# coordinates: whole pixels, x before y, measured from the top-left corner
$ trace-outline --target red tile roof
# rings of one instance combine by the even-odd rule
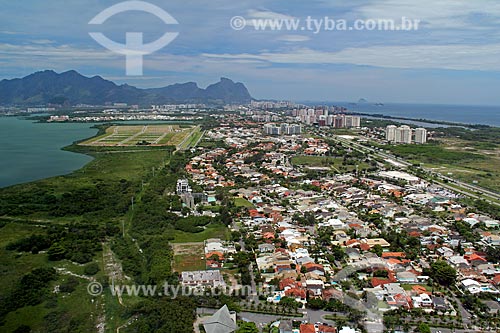
[[[306,299],[306,292],[304,289],[296,288],[292,288],[285,291],[285,295],[290,297],[299,297],[302,299]]]
[[[322,325],[319,325],[318,329],[318,333],[334,333],[336,332],[336,328],[334,327]]]
[[[383,252],[382,254],[382,258],[405,258],[406,256],[407,255],[403,252]]]
[[[301,324],[300,327],[300,333],[316,333],[315,329],[314,324]]]
[[[360,249],[364,251],[368,251],[370,248],[370,246],[369,245],[365,243],[361,243],[360,245]]]
[[[388,284],[392,282],[388,279],[384,279],[375,277],[373,277],[371,281],[372,286],[375,287],[382,285]]]

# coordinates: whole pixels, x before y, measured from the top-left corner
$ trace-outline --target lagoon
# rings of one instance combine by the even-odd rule
[[[98,130],[90,127],[94,124],[78,123],[36,123],[31,120],[15,117],[0,117],[0,187],[3,187],[69,173],[80,168],[92,160],[91,156],[60,150],[76,141],[95,135]]]

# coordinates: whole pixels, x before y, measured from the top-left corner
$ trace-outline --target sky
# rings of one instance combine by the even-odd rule
[[[488,105],[500,105],[500,0],[277,0],[209,0],[154,0],[148,1],[170,14],[179,24],[167,24],[154,14],[138,11],[129,11],[114,15],[100,25],[88,25],[90,21],[103,10],[122,1],[100,0],[0,0],[0,79],[22,77],[39,70],[51,69],[60,72],[73,69],[87,76],[99,75],[120,84],[125,83],[140,87],[161,87],[169,84],[195,81],[203,88],[224,76],[245,84],[254,98],[302,101],[356,101],[361,98],[376,102]],[[162,49],[143,57],[143,76],[127,76],[125,70],[125,56],[106,49],[90,36],[88,32],[100,32],[115,42],[125,43],[125,32],[143,32],[145,43],[153,42],[167,32],[175,32],[179,35]],[[399,25],[402,17],[411,20],[419,20],[418,30],[404,31],[353,30],[325,29],[325,17],[340,24],[344,21],[351,27],[356,20],[362,22],[392,19]],[[264,20],[300,21],[297,29],[256,30],[257,19]],[[240,30],[232,28],[231,21],[234,16],[245,18],[246,26]],[[323,19],[321,28],[306,26],[308,16],[318,24]]]

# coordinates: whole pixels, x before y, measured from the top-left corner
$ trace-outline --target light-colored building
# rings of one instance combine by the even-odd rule
[[[177,189],[177,194],[179,194],[191,192],[191,187],[190,189],[189,181],[186,179],[178,179],[177,182],[176,191]]]
[[[425,144],[427,141],[427,130],[424,128],[416,128],[415,131],[415,143],[420,144]]]
[[[386,129],[386,140],[390,142],[395,142],[396,140],[396,134],[397,126],[393,125],[388,125]]]
[[[399,143],[411,144],[412,142],[412,130],[409,126],[405,125],[403,125],[397,129],[396,136],[396,142]]]
[[[212,270],[208,271],[192,271],[182,272],[181,277],[181,282],[183,286],[196,287],[211,287],[213,288],[218,287],[222,287],[226,285],[222,275],[219,270]]]
[[[394,143],[399,143],[410,144],[414,142],[418,144],[423,144],[427,142],[427,130],[424,128],[418,128],[414,130],[408,126],[404,125],[397,127],[394,125],[390,125],[386,127],[385,135],[386,141]],[[415,133],[413,140],[413,132]]]
[[[296,124],[288,124],[284,123],[282,124],[265,124],[263,129],[265,134],[268,135],[290,135],[301,134],[302,129],[300,125]]]

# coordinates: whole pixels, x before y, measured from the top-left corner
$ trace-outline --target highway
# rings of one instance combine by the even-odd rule
[[[488,203],[500,206],[500,194],[494,192],[475,185],[465,183],[443,175],[431,169],[422,167],[422,170],[439,179],[447,181],[449,183],[433,180],[432,181],[447,189],[466,195],[475,199],[481,199],[481,194]],[[413,165],[403,159],[379,150],[375,148],[365,146],[350,140],[337,136],[333,136],[332,139],[363,152],[369,153],[386,161],[393,161],[400,164],[405,167],[410,167]],[[451,183],[461,188],[457,188],[450,185]],[[411,169],[407,171],[411,173]],[[322,136],[326,138],[326,135]]]

